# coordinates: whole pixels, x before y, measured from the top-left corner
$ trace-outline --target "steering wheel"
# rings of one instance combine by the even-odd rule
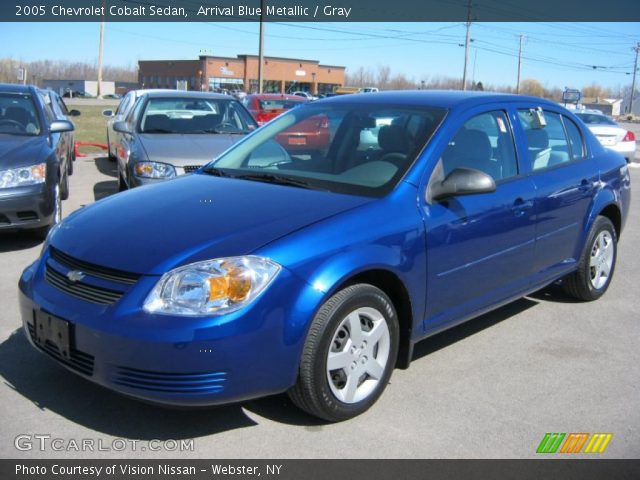
[[[3,119],[1,120],[0,121],[0,126],[4,124],[14,127],[15,129],[19,129],[23,131],[25,130],[25,128],[23,124],[17,121],[9,119]]]

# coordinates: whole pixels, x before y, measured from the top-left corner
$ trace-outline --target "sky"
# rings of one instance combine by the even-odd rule
[[[635,55],[633,48],[640,40],[640,23],[478,23],[471,25],[472,46],[469,59],[468,76],[472,80],[495,85],[516,85],[519,35],[524,34],[523,47],[522,79],[535,78],[548,87],[579,88],[595,83],[612,88],[630,85]],[[465,23],[296,23],[268,22],[265,28],[265,55],[317,60],[324,64],[346,66],[352,73],[360,67],[375,69],[379,66],[390,66],[392,74],[403,74],[417,82],[438,76],[463,77]],[[202,53],[223,56],[258,53],[259,23],[122,23],[108,22],[105,28],[104,64],[116,66],[135,66],[138,60],[171,59],[195,59]],[[99,37],[99,23],[0,23],[0,59],[9,57],[26,61],[50,59],[97,62]]]

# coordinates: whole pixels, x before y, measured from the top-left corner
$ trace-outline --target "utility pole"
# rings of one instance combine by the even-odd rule
[[[465,53],[463,74],[462,85],[462,90],[466,90],[467,70],[469,55],[470,42],[471,14],[472,0],[468,0],[467,7],[466,37],[465,42]]]
[[[523,40],[524,36],[525,35],[521,34],[519,36],[519,43],[518,64],[517,79],[516,90],[516,94],[519,94],[520,88],[521,73],[522,53]]]
[[[97,88],[96,96],[99,98],[101,94],[102,72],[103,60],[104,30],[104,25],[106,5],[106,0],[104,0],[103,3],[102,20],[100,24],[99,43],[98,61]]]
[[[638,55],[640,51],[640,43],[639,41],[633,49],[635,52],[635,58],[633,70],[632,84],[631,89],[630,104],[630,108],[629,113],[633,113],[634,98],[637,67],[638,61]]]
[[[264,18],[266,11],[266,0],[261,0],[260,20],[259,41],[259,57],[258,80],[258,93],[263,93],[264,66]]]

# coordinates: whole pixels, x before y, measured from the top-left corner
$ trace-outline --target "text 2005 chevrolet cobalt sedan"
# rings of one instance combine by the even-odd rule
[[[33,345],[82,376],[124,394],[154,402],[187,406],[218,404],[287,391],[297,406],[323,419],[339,421],[362,413],[380,397],[395,366],[407,367],[417,341],[562,279],[568,293],[582,300],[595,300],[607,290],[615,269],[617,241],[623,229],[630,201],[630,177],[623,157],[602,147],[585,126],[559,105],[532,97],[452,92],[391,92],[326,99],[296,108],[260,128],[194,174],[107,198],[71,214],[50,234],[39,259],[25,270],[19,284],[24,330]],[[329,122],[330,142],[304,154],[277,140],[280,133],[316,117]]]

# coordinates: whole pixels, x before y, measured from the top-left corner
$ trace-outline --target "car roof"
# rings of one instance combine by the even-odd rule
[[[413,106],[426,106],[446,108],[453,108],[464,105],[469,106],[498,102],[533,102],[550,106],[558,106],[552,102],[539,97],[491,92],[440,90],[412,90],[408,91],[388,91],[378,92],[374,95],[341,95],[319,100],[321,102],[340,104],[356,103],[367,104],[382,104],[386,103]]]
[[[281,99],[299,101],[304,103],[305,99],[299,96],[288,94],[277,94],[271,93],[273,94],[252,94],[248,96],[259,99]]]
[[[33,87],[30,85],[11,84],[7,83],[0,83],[0,92],[7,93],[32,93]]]
[[[187,91],[177,90],[151,90],[142,94],[150,98],[172,98],[215,99],[226,99],[228,100],[232,98],[229,95],[207,92]]]

